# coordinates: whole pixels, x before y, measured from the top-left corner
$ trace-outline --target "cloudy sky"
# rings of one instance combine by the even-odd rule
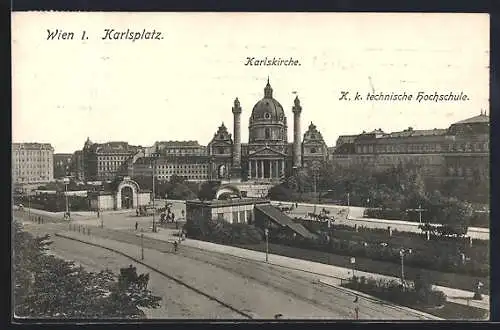
[[[336,14],[182,13],[33,13],[13,13],[12,23],[13,71],[13,142],[50,142],[57,152],[72,152],[82,147],[88,136],[93,142],[122,141],[145,146],[161,140],[197,140],[206,146],[222,121],[232,130],[232,102],[238,96],[242,107],[242,142],[248,141],[248,119],[255,103],[262,97],[268,75],[276,98],[282,105],[289,122],[289,140],[292,140],[293,98],[298,94],[302,104],[302,134],[311,121],[315,123],[329,146],[334,145],[338,136],[381,128],[385,131],[398,131],[410,126],[416,129],[446,128],[453,122],[480,114],[481,110],[489,111],[489,17],[485,14]],[[384,102],[339,100],[343,91],[358,92],[364,97],[367,92],[416,94],[421,91],[432,94],[466,93],[469,100],[457,102]],[[160,40],[102,40],[106,28],[121,31],[161,31],[164,38]],[[299,61],[301,66],[245,66],[247,57],[266,58],[291,58]],[[47,40],[48,30],[75,32],[75,40]],[[84,29],[89,40],[80,40]]]

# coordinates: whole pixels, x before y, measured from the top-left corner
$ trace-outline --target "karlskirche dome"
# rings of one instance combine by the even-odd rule
[[[285,122],[285,117],[283,108],[279,102],[273,98],[272,93],[273,91],[268,80],[267,84],[264,90],[264,98],[258,101],[253,108],[252,113],[250,120],[251,123],[255,121],[278,122]]]

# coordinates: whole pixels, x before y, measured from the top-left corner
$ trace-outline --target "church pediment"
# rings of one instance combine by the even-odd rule
[[[232,146],[232,144],[233,144],[231,140],[227,141],[221,140],[213,140],[209,145],[213,147],[224,146]]]
[[[270,148],[271,147],[264,147],[254,152],[250,152],[248,156],[249,158],[258,157],[272,156],[277,157],[275,156],[284,157],[287,155],[283,153]]]

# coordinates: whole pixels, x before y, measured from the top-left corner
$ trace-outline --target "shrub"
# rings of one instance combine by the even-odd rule
[[[446,301],[446,295],[441,291],[432,290],[430,284],[425,284],[421,283],[404,287],[397,280],[378,279],[353,276],[347,283],[343,283],[342,286],[363,292],[385,300],[408,306],[412,306],[420,304],[428,306],[438,306],[444,304]],[[419,281],[425,281],[422,277]]]

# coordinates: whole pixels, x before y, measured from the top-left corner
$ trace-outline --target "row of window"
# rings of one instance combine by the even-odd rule
[[[45,159],[37,158],[22,158],[20,159],[15,159],[15,161],[20,162],[24,162],[28,163],[33,162],[41,162],[46,163],[44,162],[50,163],[51,159],[49,158]]]
[[[13,168],[47,168],[51,168],[53,167],[49,165],[51,164],[35,164],[31,163],[25,164],[16,163],[18,164],[13,164]]]
[[[122,161],[128,158],[128,156],[98,156],[98,159],[99,161],[104,160],[122,160]]]
[[[360,164],[364,163],[365,164],[396,164],[400,162],[407,163],[412,162],[419,165],[432,165],[433,163],[432,159],[427,157],[418,157],[398,155],[396,156],[381,157],[365,156],[360,156],[351,159],[355,163]]]
[[[165,153],[170,154],[204,154],[206,150],[202,149],[164,149]]]
[[[192,169],[197,168],[208,168],[208,164],[176,164],[174,165],[159,165],[155,167],[158,169],[165,169],[184,168],[188,168]]]
[[[190,180],[205,180],[209,177],[207,176],[209,175],[205,174],[191,175],[187,174],[188,175],[182,175],[185,179]],[[158,174],[157,179],[162,180],[170,180],[170,179],[172,175],[159,175]],[[179,172],[178,174],[180,174]]]
[[[416,144],[374,145],[370,145],[356,146],[356,153],[384,153],[393,152],[397,153],[416,152],[464,152],[487,152],[489,147],[488,142],[482,143],[461,143],[439,144]]]
[[[459,167],[449,167],[447,173],[451,176],[467,176],[469,177],[475,175],[481,176],[485,176],[487,174],[487,170],[480,170],[475,168],[465,167],[467,168]]]
[[[42,173],[45,174],[50,175],[50,171],[42,171],[44,172],[36,171],[12,171],[12,174],[15,175],[41,175]]]
[[[50,152],[48,151],[40,151],[42,150],[36,151],[21,151],[16,150],[14,153],[16,157],[19,156],[41,156],[39,155],[46,156],[50,156],[54,155]]]

